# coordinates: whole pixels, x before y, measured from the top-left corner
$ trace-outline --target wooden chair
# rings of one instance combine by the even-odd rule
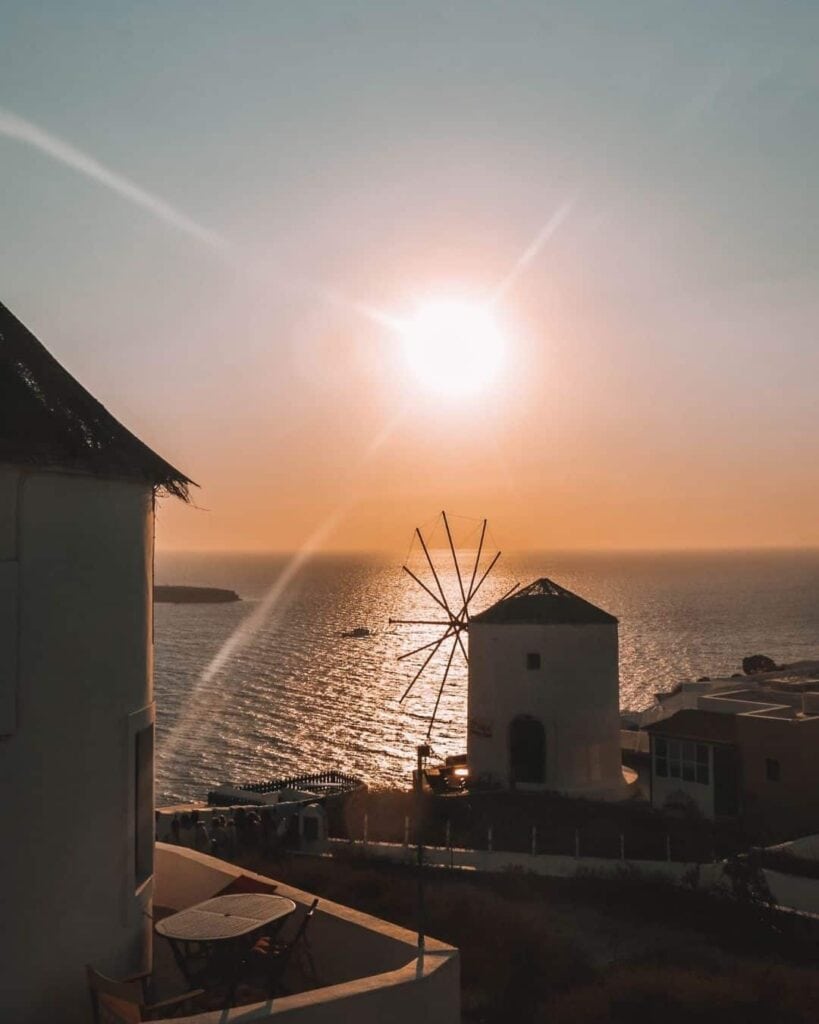
[[[289,941],[276,942],[268,936],[262,936],[253,947],[250,959],[254,972],[262,975],[267,993],[270,998],[283,993],[282,980],[287,969],[297,953],[303,958],[302,973],[309,977],[313,983],[318,984],[318,980],[307,934],[310,923],[314,916],[319,901],[317,897],[312,902],[303,917],[295,933]]]
[[[160,1017],[174,1016],[178,1011],[194,1012],[190,1005],[194,999],[203,994],[203,989],[193,990],[178,996],[150,1004],[145,999],[145,986],[150,973],[135,975],[120,981],[108,978],[89,965],[85,965],[94,1024],[137,1024]]]

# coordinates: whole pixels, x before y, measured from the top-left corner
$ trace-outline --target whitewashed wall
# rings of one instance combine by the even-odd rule
[[[556,625],[473,623],[469,630],[469,717],[468,760],[471,776],[491,778],[497,785],[508,786],[510,777],[509,727],[515,716],[526,715],[540,720],[545,728],[547,757],[545,785],[539,788],[586,795],[624,792],[620,746],[618,637],[616,624]],[[541,669],[527,670],[526,655],[530,652],[541,654]]]
[[[85,1021],[89,1013],[83,968],[86,961],[111,974],[129,973],[143,966],[149,953],[150,880],[136,893],[134,878],[134,731],[153,721],[151,599],[153,546],[153,499],[149,485],[46,472],[26,472],[0,467],[0,577],[14,577],[14,587],[2,589],[0,615],[14,618],[15,630],[0,630],[0,800],[4,825],[2,892],[3,951],[0,960],[2,1019],[24,1024],[52,1021],[58,1005],[62,1024]]]

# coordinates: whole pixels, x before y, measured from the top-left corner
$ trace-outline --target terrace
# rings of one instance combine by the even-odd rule
[[[415,933],[336,903],[321,900],[308,936],[318,982],[310,981],[295,969],[284,976],[288,993],[271,1001],[247,986],[240,986],[231,1009],[202,1002],[203,1012],[176,1019],[198,1024],[228,1024],[232,1021],[294,1020],[302,1024],[320,1024],[354,1017],[359,1024],[390,1019],[400,1022],[422,1019],[431,1024],[456,1024],[460,1011],[458,951],[451,946],[427,938],[425,953],[419,957]],[[276,894],[294,900],[300,916],[313,900],[312,895],[195,851],[160,843],[156,847],[154,907],[177,912],[212,897],[242,875],[276,887]],[[159,999],[183,992],[187,987],[163,938],[154,935],[154,979]]]

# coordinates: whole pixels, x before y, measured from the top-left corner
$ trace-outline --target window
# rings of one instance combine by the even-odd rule
[[[677,779],[708,785],[710,781],[709,760],[709,749],[707,745],[689,741],[680,741],[656,737],[654,744],[654,755],[655,773],[657,777]]]
[[[154,836],[154,729],[153,723],[135,733],[134,819],[135,823],[135,888],[141,886],[153,873]]]
[[[767,781],[776,782],[780,782],[780,762],[776,759],[772,759],[768,758],[765,763],[766,769],[766,777]]]
[[[541,667],[541,655],[537,652],[531,652],[526,654],[526,666],[528,670],[539,670]]]

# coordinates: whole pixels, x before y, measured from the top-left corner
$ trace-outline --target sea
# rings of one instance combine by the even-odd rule
[[[157,553],[155,582],[235,589],[242,601],[226,604],[156,604],[154,616],[155,694],[157,709],[157,796],[159,804],[201,799],[217,784],[238,784],[333,768],[357,774],[373,785],[408,785],[417,746],[429,734],[433,752],[441,757],[466,750],[466,662],[452,639],[412,655],[413,650],[437,642],[445,631],[439,591],[422,551],[408,565],[429,593],[403,571],[401,559],[378,555],[305,555]],[[781,663],[819,657],[819,550],[704,553],[527,553],[501,556],[480,586],[469,608],[477,612],[516,586],[546,576],[619,617],[621,708],[641,710],[653,704],[655,694],[688,677],[728,675],[739,670],[744,656],[761,652]],[[429,552],[448,604],[460,611],[460,586],[450,552],[443,548]],[[472,579],[475,551],[457,552],[466,592]],[[433,658],[402,701],[406,690],[429,653]],[[360,639],[342,634],[365,626],[372,634]],[[491,551],[483,556],[473,583],[479,584]]]

